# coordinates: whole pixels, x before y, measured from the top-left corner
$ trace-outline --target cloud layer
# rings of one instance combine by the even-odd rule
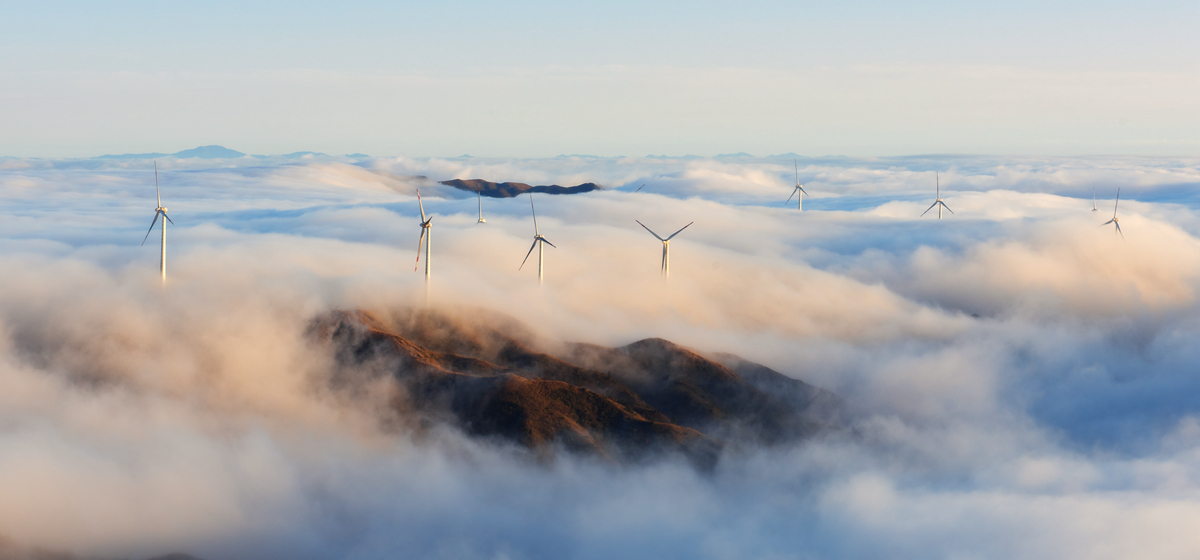
[[[277,557],[562,558],[660,557],[819,558],[831,557],[1184,558],[1200,545],[1188,529],[1200,520],[1200,407],[1195,403],[1200,259],[1194,188],[1200,177],[1193,159],[923,158],[801,160],[800,179],[813,195],[802,213],[781,206],[794,181],[791,159],[375,159],[363,162],[173,161],[159,169],[165,204],[178,225],[168,230],[168,287],[157,286],[157,247],[136,246],[153,216],[153,174],[142,162],[0,159],[0,481],[0,534],[23,546],[136,557],[182,549],[208,558]],[[433,305],[494,308],[526,323],[549,349],[559,340],[617,345],[654,335],[706,351],[732,352],[843,394],[856,415],[857,437],[727,454],[711,476],[671,462],[620,469],[571,458],[536,465],[516,451],[442,432],[418,440],[382,427],[371,395],[352,402],[321,388],[328,358],[307,347],[303,332],[310,317],[332,307],[388,308],[421,302],[423,278],[413,271],[419,229],[412,189],[419,187],[433,216]],[[540,231],[559,247],[546,250],[546,286],[538,289],[535,269],[516,270],[533,237],[527,199],[484,200],[485,225],[475,225],[475,201],[416,176],[572,184],[593,180],[611,189],[586,195],[537,197]],[[657,277],[661,245],[633,221],[666,231],[697,222],[672,242],[671,281]],[[953,216],[916,218],[930,202],[936,169]],[[1118,186],[1124,241],[1104,227]],[[1093,184],[1102,210],[1091,211]]]

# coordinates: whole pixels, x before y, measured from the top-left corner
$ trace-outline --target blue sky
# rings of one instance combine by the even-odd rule
[[[284,153],[301,150],[379,155],[536,157],[570,153],[627,155],[737,152],[870,155],[929,153],[1080,154],[1192,154],[1200,144],[1200,39],[1191,31],[1200,25],[1200,10],[1194,2],[1119,3],[1023,2],[998,4],[846,2],[833,5],[801,2],[611,3],[350,3],[104,3],[51,2],[8,4],[0,28],[0,123],[8,133],[0,141],[0,155],[78,157],[120,152],[175,151],[213,142],[251,153]]]

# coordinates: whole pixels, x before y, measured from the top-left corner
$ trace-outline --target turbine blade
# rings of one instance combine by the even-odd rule
[[[1119,200],[1120,188],[1119,186],[1118,190],[1114,205],[1114,218],[1116,217],[1117,213],[1117,207],[1119,204]]]
[[[419,189],[417,189],[416,192],[418,199],[421,215],[422,224],[427,221],[423,208],[423,203],[421,197],[419,193]]]
[[[1120,235],[1124,242],[1123,233],[1119,225],[1119,223],[1115,222],[1116,229],[1117,231]]]
[[[1102,227],[1112,223],[1115,223],[1115,220],[1110,220],[1100,225],[1099,227]]]
[[[156,160],[154,162],[154,167],[156,183],[156,194],[158,208],[162,206],[161,201],[161,196],[158,179],[157,173]]]
[[[532,198],[532,194],[530,194],[531,209],[533,217],[535,228],[535,238],[539,234],[537,225],[536,216],[536,211],[534,207],[533,199]]]
[[[170,222],[173,226],[174,224],[173,220],[170,219],[166,212],[162,212],[162,214],[163,218]]]
[[[938,203],[936,200],[926,211],[921,214],[922,217],[931,210],[935,207],[936,207]]]
[[[421,233],[418,244],[418,248],[416,260],[416,263],[414,267],[414,273],[418,270],[421,253],[421,249],[423,245],[426,233],[425,228],[422,228]]]
[[[639,221],[635,219],[635,221],[649,232],[655,237],[661,241],[664,241],[662,237],[661,237]]]
[[[544,237],[540,239],[543,242],[550,245],[551,247],[556,248],[556,246],[552,243],[547,240]]]
[[[796,194],[797,190],[799,190],[799,189],[798,185],[797,188],[793,190],[789,196],[789,197],[785,202],[783,206],[785,206],[789,203],[791,198]]]
[[[522,270],[523,266],[527,261],[533,250],[536,246],[538,241],[536,237],[530,249],[518,270]]]
[[[947,211],[951,211],[949,212],[953,214],[955,213],[943,202],[939,201],[939,202],[943,208],[944,207]]]
[[[940,178],[939,174],[935,170],[935,183],[936,187],[937,197],[940,198]]]
[[[643,184],[640,186],[634,191],[635,193],[640,191],[645,185],[646,184]]]
[[[695,223],[693,221],[674,233],[663,241],[668,241],[670,240],[675,236],[691,225]]]
[[[160,213],[156,211],[154,218],[150,227],[147,232],[141,245],[145,246],[144,244],[148,238],[149,233],[153,230],[153,228],[157,222],[159,214]]]
[[[799,186],[798,175],[798,163],[796,159],[794,157],[794,167],[796,179],[797,186]]]
[[[811,196],[803,189],[802,185],[797,187],[802,194],[803,192],[803,196]]]

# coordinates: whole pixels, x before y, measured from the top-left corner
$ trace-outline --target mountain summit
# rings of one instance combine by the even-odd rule
[[[329,384],[334,391],[348,395],[363,395],[363,387],[390,387],[389,424],[420,431],[436,425],[448,425],[476,437],[517,444],[545,457],[560,449],[626,462],[662,455],[682,455],[704,470],[712,467],[726,446],[771,445],[803,439],[843,426],[841,398],[824,390],[729,354],[710,358],[662,339],[646,339],[618,348],[566,343],[554,354],[536,351],[526,328],[514,320],[478,310],[458,316],[436,311],[405,309],[379,315],[363,311],[335,311],[314,319],[308,333],[315,343],[332,351],[336,365]]]
[[[527,184],[514,182],[505,182],[499,183],[477,179],[455,179],[439,182],[441,184],[472,192],[477,192],[484,196],[495,198],[511,198],[526,193],[569,194],[576,194],[589,192],[601,189],[599,185],[590,182],[570,187],[565,187],[557,185],[539,186],[532,186]]]

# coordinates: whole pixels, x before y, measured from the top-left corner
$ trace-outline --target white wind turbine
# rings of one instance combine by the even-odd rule
[[[532,196],[530,193],[531,209],[533,215],[533,219],[535,227],[535,235],[533,244],[519,268],[520,271],[535,247],[539,249],[539,258],[538,273],[539,285],[543,284],[543,277],[544,269],[543,264],[544,248],[540,243],[548,244],[552,247],[557,247],[547,240],[538,231],[536,220],[536,213],[533,202]]]
[[[160,272],[162,281],[165,285],[166,279],[166,274],[165,263],[166,251],[165,247],[166,239],[165,226],[168,221],[174,225],[172,221],[167,214],[167,208],[163,207],[161,201],[161,195],[157,175],[156,160],[154,166],[156,185],[156,190],[157,206],[154,219],[144,238],[142,245],[144,246],[149,234],[157,222],[160,214],[163,219],[161,227],[161,249]]]
[[[482,202],[481,190],[477,191],[479,203],[479,215],[478,219],[477,224],[483,224],[487,222],[482,216]]]
[[[1093,207],[1092,211],[1098,211],[1098,209],[1096,203],[1096,194],[1095,187],[1093,187]]]
[[[672,238],[694,223],[694,222],[689,223],[679,230],[664,239],[650,229],[639,221],[635,220],[638,223],[655,237],[663,243],[663,253],[661,267],[661,274],[664,279],[669,278],[669,243]]]
[[[809,196],[807,192],[803,188],[798,179],[798,162],[794,159],[794,164],[796,176],[796,185],[789,198],[785,203],[785,207],[792,197],[800,193],[797,197],[798,201],[798,210],[802,210],[802,200],[803,196]]]
[[[421,249],[423,244],[425,251],[425,274],[426,296],[427,298],[429,288],[431,272],[431,226],[432,216],[426,218],[418,188],[417,193],[418,201],[421,214],[421,235],[419,240],[417,257],[414,271],[418,270],[421,256]]]
[[[940,197],[940,179],[936,171],[935,174],[935,178],[937,191],[935,202],[924,212],[920,215],[923,217],[927,212],[935,207],[938,207],[938,220],[942,219],[942,208],[944,208],[948,211],[953,214],[953,212],[944,202]]]
[[[1114,203],[1114,214],[1112,219],[1105,223],[1100,225],[1101,227],[1105,226],[1109,224],[1113,224],[1117,233],[1118,233],[1124,242],[1123,233],[1119,225],[1119,220],[1117,216],[1117,207],[1119,203],[1119,198],[1120,188],[1118,188],[1117,196]]]

